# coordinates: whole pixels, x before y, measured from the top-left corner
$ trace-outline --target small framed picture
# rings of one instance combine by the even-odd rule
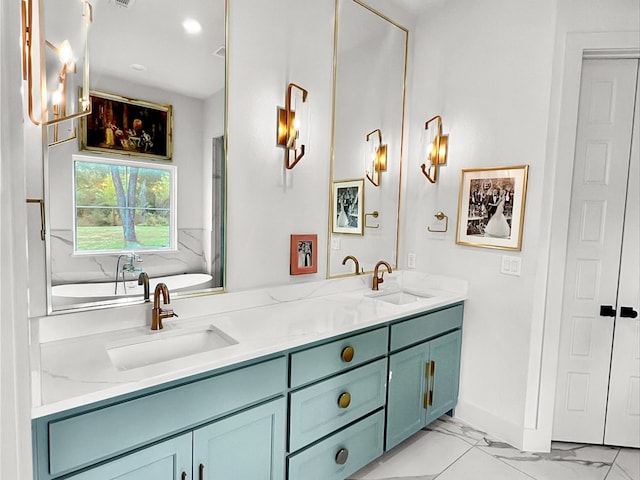
[[[466,169],[461,170],[456,237],[456,244],[510,250],[521,250],[528,172],[528,164],[519,166]]]
[[[317,234],[291,234],[290,253],[290,275],[317,273]]]
[[[81,118],[81,150],[84,150],[157,159],[168,160],[172,159],[172,106],[153,103],[146,101],[127,98],[113,94],[91,91],[90,100],[92,108],[90,115]]]
[[[364,219],[363,220],[364,188],[364,179],[353,179],[333,182],[332,200],[332,232],[350,234],[363,235]]]

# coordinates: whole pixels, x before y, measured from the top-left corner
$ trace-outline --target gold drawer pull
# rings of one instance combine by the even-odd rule
[[[341,448],[337,453],[335,459],[336,463],[340,465],[342,465],[346,463],[349,455],[348,449],[344,448]]]
[[[347,346],[342,350],[341,355],[342,360],[347,363],[351,362],[353,359],[355,352],[354,348],[351,346]]]
[[[338,401],[340,408],[347,408],[350,404],[351,400],[351,396],[349,392],[344,392],[339,396]]]

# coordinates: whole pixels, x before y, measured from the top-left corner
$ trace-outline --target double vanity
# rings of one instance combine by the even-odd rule
[[[311,480],[344,479],[454,407],[457,399],[465,282],[411,272],[393,272],[376,293],[371,290],[371,277],[366,275],[222,295],[180,299],[170,304],[180,318],[165,319],[163,331],[150,331],[150,304],[33,319],[33,380],[36,399],[33,408],[34,467],[37,479],[210,479],[214,478]]]

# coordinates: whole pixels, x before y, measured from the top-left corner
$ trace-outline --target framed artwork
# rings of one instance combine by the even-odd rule
[[[456,237],[456,244],[520,251],[521,247],[527,185],[528,165],[471,169],[462,169],[460,181]]]
[[[332,232],[350,234],[363,235],[364,219],[363,215],[364,193],[364,179],[352,179],[354,180],[334,181],[332,187]]]
[[[290,251],[290,275],[317,273],[317,234],[291,234]]]
[[[81,150],[104,152],[157,159],[168,160],[172,158],[172,106],[131,99],[106,93],[90,91],[90,99],[92,110],[90,115],[81,118]]]

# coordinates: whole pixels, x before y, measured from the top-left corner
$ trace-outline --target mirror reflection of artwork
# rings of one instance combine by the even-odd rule
[[[161,159],[170,159],[172,155],[172,106],[164,105],[129,99],[105,93],[91,92],[90,99],[93,112],[82,120],[83,131],[82,148],[87,150],[102,151],[146,157],[153,157]]]
[[[305,235],[295,234],[291,235],[290,250],[290,275],[317,273],[317,234],[307,234]]]
[[[334,182],[333,197],[333,233],[348,233],[362,235],[363,231],[363,206],[364,184],[363,179]]]

